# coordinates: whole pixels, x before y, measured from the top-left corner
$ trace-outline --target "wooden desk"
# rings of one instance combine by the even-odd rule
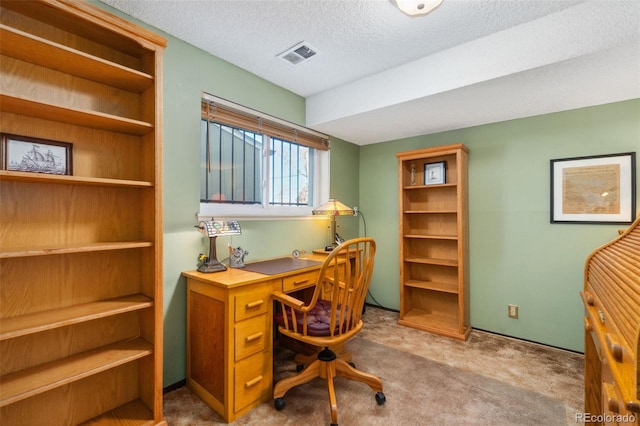
[[[272,353],[273,305],[270,295],[275,292],[291,292],[314,286],[321,264],[272,275],[266,275],[241,269],[230,268],[226,271],[206,274],[195,271],[188,271],[181,274],[187,278],[187,386],[229,423],[261,403],[272,399],[273,366]],[[305,258],[323,262],[327,256],[311,255]]]
[[[584,288],[581,294],[585,309],[585,414],[590,416],[592,420],[581,419],[596,425],[617,425],[640,426],[640,280],[640,215],[632,225],[617,238],[601,246],[589,255],[585,264]]]

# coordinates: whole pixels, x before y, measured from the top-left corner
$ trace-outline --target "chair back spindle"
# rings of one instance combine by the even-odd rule
[[[306,304],[287,295],[281,295],[275,298],[281,305],[282,318],[280,330],[285,333],[295,333],[304,336],[322,337],[326,338],[328,344],[336,344],[347,340],[362,328],[362,314],[373,271],[376,246],[372,238],[356,238],[340,244],[328,255],[320,269],[312,297]]]

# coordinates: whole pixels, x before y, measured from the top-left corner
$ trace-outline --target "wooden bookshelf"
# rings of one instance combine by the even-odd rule
[[[459,339],[466,340],[471,330],[469,322],[468,227],[467,165],[468,149],[462,144],[422,149],[398,153],[399,171],[400,241],[400,324]],[[434,184],[426,184],[424,172],[426,164],[444,162],[445,181]]]
[[[167,425],[162,416],[162,110],[162,56],[166,40],[81,0],[2,1],[0,5],[0,131],[5,134],[72,144],[73,175],[58,175],[0,168],[0,373],[0,418],[3,424]]]

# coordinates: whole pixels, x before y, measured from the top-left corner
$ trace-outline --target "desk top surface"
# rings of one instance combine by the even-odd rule
[[[283,273],[293,272],[313,266],[316,266],[322,263],[322,261],[303,258],[281,257],[283,258],[269,259],[269,260],[247,263],[244,269],[249,271],[256,272],[268,275],[275,275]]]
[[[212,284],[229,288],[258,282],[262,282],[273,279],[280,279],[289,276],[310,271],[319,270],[327,256],[314,254],[301,259],[296,259],[302,262],[293,269],[287,268],[288,270],[267,274],[252,271],[245,268],[229,268],[225,271],[209,273],[202,273],[195,270],[181,272],[183,276]],[[267,259],[253,263],[265,264],[272,261],[274,265],[281,263],[288,263],[290,267],[295,259],[288,257],[284,258],[281,257],[273,259]],[[290,259],[288,262],[281,259]]]

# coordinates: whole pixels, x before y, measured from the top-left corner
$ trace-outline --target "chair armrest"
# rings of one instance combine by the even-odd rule
[[[301,310],[305,305],[305,303],[287,294],[279,292],[276,292],[272,294],[273,299],[278,301],[297,310]]]

